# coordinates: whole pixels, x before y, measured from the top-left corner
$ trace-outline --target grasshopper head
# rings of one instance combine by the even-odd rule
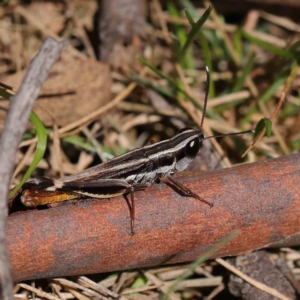
[[[186,169],[190,163],[194,160],[198,153],[204,139],[204,136],[202,131],[198,129],[186,128],[180,130],[174,138],[174,145],[176,156],[176,160],[175,171],[180,171]]]

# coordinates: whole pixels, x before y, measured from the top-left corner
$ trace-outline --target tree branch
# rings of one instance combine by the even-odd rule
[[[7,252],[5,239],[7,208],[7,201],[10,181],[15,163],[15,158],[20,140],[24,131],[25,126],[34,103],[42,86],[48,75],[50,69],[57,59],[60,53],[65,46],[65,42],[56,42],[53,38],[48,38],[44,43],[39,51],[32,61],[19,91],[15,96],[11,97],[10,106],[3,132],[1,133],[0,148],[0,273],[1,299],[13,299],[12,288],[12,282],[10,274],[9,256]]]
[[[300,153],[279,158],[217,171],[204,173],[181,173],[182,177],[179,181],[207,200],[214,203],[213,209],[195,199],[182,197],[165,184],[157,184],[143,191],[135,193],[136,209],[135,235],[130,237],[130,221],[128,208],[122,196],[109,200],[83,200],[75,205],[70,203],[62,206],[45,210],[34,210],[16,214],[8,217],[7,239],[12,261],[12,272],[15,280],[19,280],[95,273],[190,261],[195,259],[209,249],[216,241],[238,229],[238,236],[216,253],[214,257],[236,255],[281,243],[281,246],[288,246],[292,243],[300,244],[300,187],[299,183],[300,169]],[[295,236],[290,242],[287,238],[293,235]]]

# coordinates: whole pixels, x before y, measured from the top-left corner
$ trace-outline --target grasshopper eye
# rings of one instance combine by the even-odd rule
[[[187,144],[185,148],[185,152],[186,156],[190,158],[194,158],[197,155],[200,148],[200,143],[199,138],[195,138]]]

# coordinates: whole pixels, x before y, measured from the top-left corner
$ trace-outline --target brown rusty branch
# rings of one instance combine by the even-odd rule
[[[15,158],[17,151],[25,126],[34,103],[44,82],[47,78],[51,68],[59,56],[62,50],[66,46],[65,42],[58,42],[51,38],[47,38],[44,43],[30,64],[21,86],[17,94],[10,99],[10,105],[4,128],[1,134],[0,147],[0,266],[0,299],[13,299],[12,288],[12,282],[9,267],[9,259],[7,254],[5,238],[7,209],[7,201],[10,181],[15,163]]]
[[[122,196],[108,200],[91,200],[81,201],[77,205],[69,204],[54,208],[39,211],[35,210],[12,215],[8,219],[7,239],[12,261],[12,270],[15,281],[35,278],[52,277],[103,272],[190,261],[202,254],[221,238],[236,230],[240,230],[238,236],[215,254],[216,257],[240,254],[281,243],[281,247],[292,244],[288,239],[293,235],[292,243],[299,244],[300,220],[300,153],[279,158],[208,173],[184,173],[180,181],[207,200],[214,202],[214,207],[210,208],[197,200],[182,197],[165,184],[154,185],[146,190],[135,194],[136,202],[135,236],[130,236],[130,221],[128,208]]]

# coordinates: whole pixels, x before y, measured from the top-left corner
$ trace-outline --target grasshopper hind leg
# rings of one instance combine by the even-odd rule
[[[140,184],[136,185],[132,185],[127,191],[124,195],[124,197],[127,203],[130,213],[130,231],[131,231],[130,235],[134,236],[134,230],[135,212],[135,201],[134,194],[136,191],[140,191],[145,189],[149,186],[147,185]],[[128,195],[130,195],[130,200],[129,202]]]
[[[134,189],[131,190],[125,194],[124,193],[124,197],[128,206],[130,214],[130,235],[133,236],[134,234],[134,228],[135,212],[135,208],[134,193]],[[128,198],[129,194],[130,196],[130,201]]]
[[[185,196],[187,197],[191,197],[201,201],[202,202],[210,206],[211,207],[213,207],[213,204],[207,201],[198,195],[193,192],[188,188],[180,183],[171,177],[169,176],[167,177],[172,184]]]
[[[131,200],[131,209],[130,213],[131,223],[131,235],[134,235],[134,228],[135,212],[135,204],[134,197],[134,193],[133,190],[130,194]]]

